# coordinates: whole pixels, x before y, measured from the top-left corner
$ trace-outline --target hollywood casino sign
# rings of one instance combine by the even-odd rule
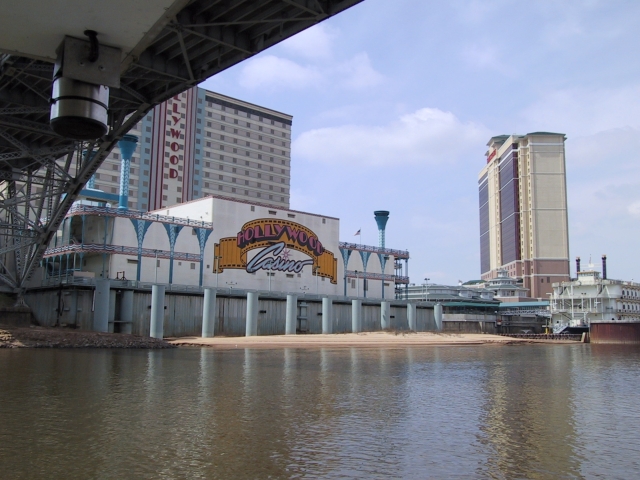
[[[337,271],[337,263],[334,255],[326,250],[316,234],[305,226],[292,222],[287,221],[275,222],[271,219],[258,219],[245,224],[235,237],[223,238],[215,247],[215,256],[220,258],[218,272],[222,272],[226,268],[244,268],[249,274],[260,270],[299,273],[308,265],[314,265],[317,269],[317,274],[331,279],[332,283],[336,283]],[[310,258],[299,260],[290,258],[290,249],[297,250]],[[260,249],[251,260],[247,262],[247,252]]]

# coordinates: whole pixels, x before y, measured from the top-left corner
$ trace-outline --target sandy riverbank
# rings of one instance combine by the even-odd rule
[[[19,328],[7,326],[0,326],[0,348],[137,348],[148,349],[171,348],[175,346],[163,340],[126,334],[101,333],[73,330],[66,328],[57,328],[31,327]]]
[[[487,334],[453,334],[424,332],[426,333],[406,333],[368,332],[356,334],[349,333],[345,334],[282,335],[245,337],[215,337],[211,338],[191,337],[186,337],[167,339],[172,344],[177,346],[210,347],[222,349],[245,348],[281,348],[285,347],[300,348],[329,347],[387,347],[461,345],[506,345],[536,343],[577,343],[568,341],[560,341],[521,339]]]

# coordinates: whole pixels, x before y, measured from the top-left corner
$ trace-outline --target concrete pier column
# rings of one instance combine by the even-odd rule
[[[163,329],[165,309],[165,285],[152,285],[151,311],[150,328],[150,337],[162,339],[163,337]]]
[[[443,308],[441,304],[437,303],[434,307],[434,318],[437,332],[438,331],[442,331],[443,327],[442,320],[443,322]]]
[[[106,279],[96,279],[95,284],[95,291],[93,323],[93,330],[97,332],[108,332],[109,328],[110,287],[110,280]]]
[[[247,295],[246,327],[246,336],[258,336],[258,303],[259,297],[257,292],[248,292]]]
[[[115,329],[116,309],[116,299],[117,295],[115,290],[110,290],[109,295],[109,305],[108,328],[108,333],[114,333]]]
[[[359,333],[361,330],[361,318],[362,304],[361,300],[357,299],[352,299],[352,333]]]
[[[332,319],[332,313],[333,307],[331,298],[325,297],[322,300],[322,334],[333,334],[332,328],[333,324]]]
[[[120,333],[132,334],[133,308],[134,294],[133,290],[122,290],[122,295],[120,313],[120,319],[122,323],[120,325]]]
[[[384,302],[381,302],[381,326],[382,330],[391,328],[390,315],[390,311],[391,313],[390,306],[391,308],[390,302],[386,301],[382,301]]]
[[[416,304],[414,303],[407,303],[407,312],[408,326],[410,331],[417,331],[417,313]]]
[[[296,335],[297,313],[297,296],[292,294],[288,294],[286,302],[286,316],[285,333],[288,335]]]
[[[207,338],[214,337],[215,322],[217,309],[216,302],[217,299],[216,294],[216,290],[212,288],[205,288],[204,291],[202,324],[202,337]]]

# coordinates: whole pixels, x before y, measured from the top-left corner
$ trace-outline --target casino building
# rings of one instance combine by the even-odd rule
[[[529,290],[529,297],[546,299],[553,290],[551,283],[569,281],[569,251],[564,134],[544,132],[535,132],[524,135],[502,135],[491,138],[488,143],[487,161],[479,176],[479,202],[481,265],[482,280],[488,280],[496,277],[500,271],[506,271],[509,276],[521,280],[523,287]]]
[[[339,242],[339,219],[333,217],[218,196],[211,196],[149,212],[113,208],[85,200],[75,204],[65,218],[58,233],[45,253],[40,281],[42,286],[92,282],[96,279],[109,279],[124,282],[130,287],[148,288],[152,284],[174,285],[194,289],[205,287],[371,298],[392,298],[409,279],[398,271],[401,261],[407,262],[410,254],[406,251]]]

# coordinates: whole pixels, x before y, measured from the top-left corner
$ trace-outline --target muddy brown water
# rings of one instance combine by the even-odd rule
[[[380,478],[537,478],[640,478],[640,384],[640,349],[577,344],[549,345],[385,348],[248,349],[220,350],[191,348],[155,351],[131,350],[0,350],[0,479],[81,479]]]

